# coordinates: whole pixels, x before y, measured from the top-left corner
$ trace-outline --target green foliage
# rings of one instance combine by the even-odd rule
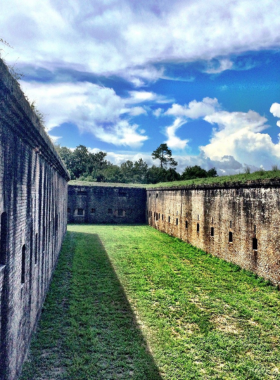
[[[238,182],[240,183],[244,183],[248,181],[251,181],[263,179],[263,180],[268,179],[280,179],[280,170],[277,171],[264,171],[260,172],[256,172],[249,174],[244,173],[235,175],[224,176],[212,177],[200,178],[189,180],[183,180],[171,182],[161,182],[154,185],[152,184],[148,184],[145,186],[146,188],[155,187],[170,187],[179,186],[177,187],[186,186],[200,185],[211,184],[217,184],[234,183]]]
[[[181,179],[186,180],[200,178],[215,177],[217,176],[217,172],[215,168],[213,168],[207,171],[199,166],[197,165],[193,166],[187,166],[182,174]]]
[[[159,159],[160,161],[160,168],[164,168],[168,166],[168,165],[173,168],[177,166],[177,162],[172,158],[172,152],[168,147],[166,143],[162,143],[154,152],[153,150],[152,157],[154,159]]]

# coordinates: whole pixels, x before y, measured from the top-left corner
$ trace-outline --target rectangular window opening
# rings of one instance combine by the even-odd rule
[[[199,232],[199,223],[197,223],[197,232]]]
[[[188,226],[188,221],[186,221],[185,223],[185,227],[187,230]]]
[[[257,250],[258,248],[258,243],[257,238],[253,238],[252,241],[253,250]]]
[[[6,263],[6,259],[7,241],[7,213],[5,212],[3,212],[1,216],[1,223],[0,248],[0,265],[5,265]]]
[[[84,209],[80,208],[78,210],[78,215],[84,215]]]
[[[26,247],[27,246],[23,245],[22,250],[22,259],[21,276],[21,284],[24,284],[25,282],[25,270],[26,254]]]
[[[233,241],[233,234],[230,230],[229,235],[229,242],[232,243]]]
[[[178,218],[176,218],[176,225],[178,225]]]
[[[214,227],[211,227],[211,237],[214,237]]]
[[[170,215],[168,218],[168,222],[170,223]]]
[[[162,213],[162,220],[164,220],[164,215]]]
[[[38,233],[36,233],[35,238],[35,256],[34,254],[35,258],[35,264],[37,264],[38,258]]]

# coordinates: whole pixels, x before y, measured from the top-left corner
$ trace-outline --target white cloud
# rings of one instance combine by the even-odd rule
[[[163,109],[161,108],[157,108],[153,113],[154,116],[158,118],[158,117],[162,115],[163,111]]]
[[[168,146],[172,149],[181,149],[181,150],[185,149],[189,140],[186,140],[188,139],[183,140],[176,136],[175,134],[178,128],[180,128],[185,122],[185,120],[184,119],[176,118],[174,122],[171,126],[166,127],[165,131],[167,138],[168,138],[166,142]]]
[[[162,95],[157,94],[153,92],[143,91],[131,91],[129,92],[130,98],[126,98],[125,100],[127,104],[150,102],[161,104],[170,103],[174,100],[173,99],[169,99]]]
[[[121,145],[133,147],[140,147],[148,137],[142,134],[138,129],[138,125],[129,122],[121,117],[123,111],[126,107],[125,101],[116,94],[113,89],[103,87],[87,82],[72,84],[73,83],[43,84],[22,82],[23,89],[31,101],[36,98],[36,104],[45,117],[46,128],[49,131],[55,127],[67,122],[76,124],[81,131],[86,131],[90,132],[100,140],[117,145]],[[139,106],[131,109],[132,115],[143,113]]]
[[[136,2],[128,0],[111,1],[97,0],[93,2],[80,2],[70,0],[65,3],[53,0],[46,0],[39,5],[36,0],[9,0],[2,8],[0,14],[1,36],[13,46],[14,50],[6,49],[8,53],[7,59],[13,63],[19,56],[22,63],[36,64],[46,68],[61,67],[70,67],[99,74],[123,73],[127,70],[127,78],[139,86],[146,80],[155,80],[161,74],[160,70],[152,69],[154,63],[166,61],[173,62],[192,62],[196,60],[211,60],[216,57],[226,57],[230,54],[236,54],[254,49],[254,51],[280,47],[279,33],[280,25],[280,2],[273,0],[260,0],[252,7],[252,0],[219,0],[211,1],[199,0],[195,1],[174,0],[171,4],[155,0]],[[230,61],[221,59],[220,70],[230,68]]]
[[[217,74],[230,69],[233,67],[233,62],[226,58],[224,59],[219,60],[218,65],[214,65],[213,63],[209,62],[208,67],[203,71],[210,74]]]
[[[171,108],[168,109],[165,113],[165,115],[168,115],[178,117],[183,117],[193,119],[197,119],[213,113],[220,107],[217,98],[212,98],[206,97],[200,102],[199,102],[195,100],[192,101],[187,105],[182,106],[178,104],[173,104]]]
[[[212,160],[219,160],[225,156],[233,156],[239,162],[257,167],[263,166],[267,169],[271,169],[271,165],[280,162],[280,142],[274,143],[269,135],[265,133],[260,133],[269,127],[265,124],[268,119],[251,110],[246,113],[240,112],[231,112],[221,111],[205,117],[204,120],[214,125],[219,126],[213,128],[212,136],[208,145],[200,147],[201,151]]]
[[[278,103],[273,103],[270,109],[270,111],[273,115],[274,116],[280,118],[280,104]],[[280,126],[280,120],[278,121],[276,122],[278,123],[276,123],[279,128]]]

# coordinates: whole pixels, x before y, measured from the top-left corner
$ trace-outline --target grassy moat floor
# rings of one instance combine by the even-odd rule
[[[175,238],[169,236],[147,226],[85,225],[68,225],[68,231],[36,334],[33,339],[28,360],[25,364],[20,380],[93,379],[183,380],[190,379],[252,379],[257,380],[280,379],[280,293],[277,289],[251,273],[209,255]]]

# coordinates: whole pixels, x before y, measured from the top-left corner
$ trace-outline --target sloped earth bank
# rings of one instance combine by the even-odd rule
[[[33,340],[28,360],[25,365],[21,379],[137,379],[141,380],[216,379],[280,379],[280,294],[278,290],[253,274],[205,253],[175,238],[169,236],[147,226],[70,225],[68,231],[49,293],[46,301],[37,333]]]

